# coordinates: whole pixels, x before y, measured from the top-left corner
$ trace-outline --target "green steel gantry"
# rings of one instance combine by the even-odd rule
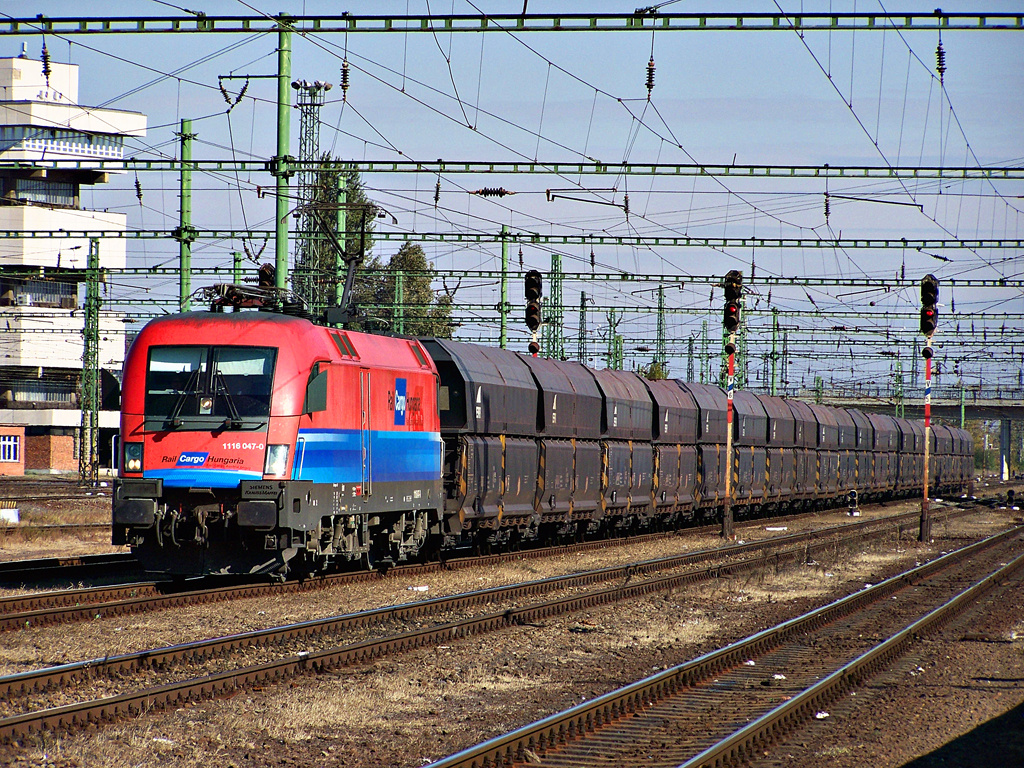
[[[100,293],[100,282],[102,278],[99,259],[99,241],[93,238],[89,243],[87,263],[83,332],[83,348],[80,403],[81,411],[81,423],[79,435],[79,475],[82,483],[94,486],[98,480],[99,457],[98,451],[100,395],[99,344],[99,323],[101,302]]]
[[[511,175],[614,176],[723,177],[753,179],[772,179],[923,180],[967,181],[982,180],[1024,180],[1024,166],[846,166],[685,164],[625,162],[621,163],[587,162],[489,161],[397,161],[390,160],[348,161],[334,164],[296,158],[289,163],[294,172],[306,169],[355,171],[361,175],[370,174],[487,175],[507,174]],[[105,172],[179,172],[185,164],[181,160],[134,158],[119,160],[108,159],[82,160],[49,158],[41,161],[0,161],[0,170],[19,170],[42,167],[57,170],[89,169]],[[188,167],[201,173],[271,173],[273,160],[190,160]]]
[[[611,245],[642,248],[665,247],[700,247],[718,249],[788,248],[827,249],[907,249],[911,250],[982,249],[1018,250],[1024,247],[1024,238],[963,239],[819,238],[712,237],[676,236],[628,236],[567,234],[559,235],[518,232],[509,232],[506,237],[509,241],[525,245],[564,246],[576,245],[583,246]],[[148,239],[165,239],[173,235],[172,231],[144,229],[123,231],[98,229],[84,230],[59,230],[0,230],[0,239],[53,239],[86,238],[133,240]],[[502,239],[500,233],[388,232],[373,232],[375,241],[475,244],[499,243]],[[275,237],[275,231],[248,229],[202,230],[196,229],[196,238],[260,240]],[[678,277],[666,276],[666,280],[678,282]]]
[[[667,13],[654,8],[639,8],[631,13],[540,13],[371,15],[347,14],[319,16],[210,14],[198,12],[175,16],[37,17],[9,18],[0,21],[0,35],[69,35],[199,33],[270,33],[285,27],[305,36],[329,33],[413,33],[606,32],[741,31],[812,32],[914,30],[1024,30],[1024,13],[997,11],[982,11],[949,13],[940,11],[838,12],[759,12]]]
[[[185,312],[190,309],[192,267],[191,266],[192,243],[197,239],[198,235],[192,224],[192,143],[196,136],[192,131],[192,120],[182,119],[179,134],[181,153],[179,224],[169,235],[179,242],[179,311]]]
[[[562,261],[561,254],[551,254],[551,268],[548,277],[549,290],[548,295],[544,300],[544,322],[543,326],[544,340],[543,350],[546,357],[558,360],[566,360],[564,337],[564,309],[562,289],[563,278],[561,265]]]

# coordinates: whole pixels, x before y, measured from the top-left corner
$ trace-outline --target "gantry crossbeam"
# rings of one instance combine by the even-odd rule
[[[298,33],[313,34],[339,32],[349,33],[560,32],[687,31],[823,31],[942,30],[1024,30],[1024,14],[1000,12],[945,13],[937,9],[933,12],[846,13],[797,12],[787,13],[672,13],[642,12],[610,14],[510,14],[364,15],[346,14],[330,16],[210,15],[201,12],[180,16],[125,17],[121,16],[44,17],[9,18],[0,22],[0,35],[56,34],[65,35],[132,33],[253,33],[274,32],[284,26]]]
[[[824,178],[837,179],[941,179],[945,180],[1024,179],[1024,166],[963,167],[959,166],[868,166],[736,165],[648,163],[492,161],[406,161],[372,160],[339,163],[337,167],[362,174],[381,173],[425,173],[431,175],[479,175],[516,174],[577,176],[598,175],[672,176],[687,177],[694,176],[787,179]],[[100,172],[130,172],[135,171],[178,172],[185,168],[200,172],[251,173],[272,172],[272,160],[191,160],[184,164],[181,160],[128,158],[123,160],[58,160],[10,161],[0,162],[0,171],[49,170],[90,170]],[[309,168],[329,170],[335,167],[322,161],[291,160],[288,167],[295,172]]]
[[[423,232],[374,232],[374,241],[423,242],[438,242],[462,244],[482,244],[506,241],[515,243],[552,246],[584,246],[615,245],[647,248],[662,247],[703,247],[719,249],[742,248],[907,249],[1024,249],[1024,239],[947,239],[801,238],[720,238],[681,236],[626,236],[575,234],[567,235],[549,235],[534,233],[509,233],[503,236],[499,233]],[[166,230],[140,230],[123,231],[113,230],[0,230],[0,239],[59,239],[86,238],[132,240],[159,239],[173,239],[173,232]],[[272,239],[275,233],[271,230],[212,230],[194,229],[195,239]]]

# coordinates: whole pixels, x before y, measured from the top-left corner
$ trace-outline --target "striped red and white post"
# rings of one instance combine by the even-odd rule
[[[733,441],[735,372],[735,333],[730,333],[728,348],[727,405],[726,466],[725,481],[725,495],[723,512],[722,537],[728,540],[733,540],[735,536],[733,528],[732,491]]]
[[[931,541],[931,525],[929,501],[929,476],[930,442],[931,400],[931,384],[932,362],[931,347],[927,346],[925,356],[925,389],[924,412],[924,433],[923,492],[921,506],[919,541],[924,542]],[[929,336],[929,345],[932,340]]]

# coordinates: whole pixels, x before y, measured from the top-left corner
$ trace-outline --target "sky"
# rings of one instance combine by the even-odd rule
[[[685,31],[302,34],[293,36],[292,77],[333,83],[321,113],[320,149],[346,160],[606,162],[800,166],[1019,167],[1024,163],[1024,51],[1020,31],[943,31],[946,70],[940,83],[936,68],[937,30],[896,31],[890,27],[873,31]],[[394,217],[378,223],[380,232],[494,234],[505,224],[513,232],[552,235],[801,239],[1016,240],[1024,238],[1024,184],[1018,180],[759,179],[629,176],[402,174],[364,174],[368,195]],[[914,282],[930,271],[941,279],[1021,279],[1024,252],[1021,248],[871,249],[598,245],[522,245],[522,267],[548,271],[555,251],[565,272],[598,276],[666,275],[675,281],[666,292],[671,372],[685,377],[690,338],[699,352],[706,322],[711,352],[720,349],[720,290],[688,277],[720,275],[733,268],[758,277],[870,281],[864,285],[750,286],[747,307],[749,380],[760,385],[771,346],[772,309],[780,310],[789,353],[788,379],[794,386],[815,380],[888,386],[896,353],[907,371],[915,366],[916,319],[880,317],[881,311],[917,311],[917,289],[891,286],[898,274]],[[130,144],[126,157],[175,158],[180,119],[193,119],[195,159],[267,159],[275,153],[275,82],[277,34],[192,34],[46,35],[51,56],[80,66],[80,102],[147,114],[149,135]],[[1024,298],[1018,288],[941,289],[937,359],[950,385],[954,369],[970,384],[1016,387],[1024,361]],[[564,282],[566,352],[575,357],[580,290],[590,298],[588,356],[600,368],[609,332],[606,308],[617,307],[629,367],[650,361],[656,330],[656,283],[599,279]],[[111,2],[87,5],[90,16],[182,16],[189,9],[214,15],[437,14],[520,13],[522,2],[228,2]],[[273,201],[257,192],[274,184],[268,173],[197,175],[193,224],[200,229],[273,229]],[[125,211],[130,228],[169,230],[178,224],[178,176],[140,172],[141,204],[130,173],[83,193],[83,206]],[[686,1],[662,4],[660,12],[931,12],[934,2],[746,2],[703,4]],[[493,279],[446,279],[437,289],[457,287],[461,338],[496,340],[498,285]],[[429,260],[445,272],[500,269],[499,244],[423,241]],[[113,281],[110,299],[176,298],[176,277]],[[175,264],[178,244],[168,239],[131,241],[129,265]],[[527,1],[527,12],[630,13],[637,3]],[[75,17],[85,5],[61,1],[0,5],[0,15]],[[197,242],[194,266],[228,266],[242,242]],[[524,350],[529,336],[521,321],[521,284],[511,284],[510,347]],[[943,3],[945,12],[1024,13],[1024,2]],[[0,55],[40,55],[42,37],[12,34],[0,42]],[[517,194],[497,199],[471,194],[482,187],[502,187]],[[245,96],[229,110],[218,84],[235,97],[249,75]],[[400,243],[378,240],[374,252],[386,260]],[[339,81],[343,60],[349,62],[350,86],[343,100]],[[292,113],[292,153],[298,152],[298,113]],[[648,98],[648,63],[653,57],[656,75]],[[512,269],[519,274],[519,246],[512,246]],[[145,311],[174,311],[167,303]]]

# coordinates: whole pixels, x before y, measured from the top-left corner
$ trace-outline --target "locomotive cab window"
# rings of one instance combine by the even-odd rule
[[[327,362],[314,362],[311,368],[307,383],[303,412],[308,414],[327,410],[328,366]]]
[[[233,429],[253,428],[269,417],[276,349],[259,347],[196,346],[154,346],[150,350],[146,382],[145,412],[148,428],[173,429],[180,427],[187,421],[205,426]]]

